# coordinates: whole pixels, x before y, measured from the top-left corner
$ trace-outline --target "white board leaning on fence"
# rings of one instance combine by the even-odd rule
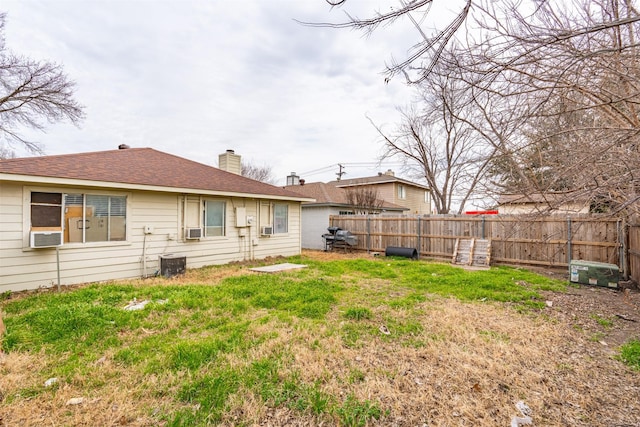
[[[458,238],[456,241],[452,263],[455,265],[478,268],[490,268],[491,248],[491,240],[487,239],[474,239],[476,238],[464,239]]]

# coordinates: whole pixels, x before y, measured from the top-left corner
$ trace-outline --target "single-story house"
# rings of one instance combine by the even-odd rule
[[[498,210],[500,214],[536,214],[540,213],[549,214],[582,214],[589,213],[590,209],[589,199],[576,193],[568,192],[554,192],[556,193],[512,194],[505,194],[500,196],[498,200]]]
[[[324,249],[324,242],[321,235],[327,233],[327,229],[330,225],[329,221],[331,215],[350,215],[362,212],[363,206],[356,206],[348,196],[348,189],[321,182],[307,183],[303,180],[290,179],[293,175],[287,178],[288,184],[285,188],[308,198],[315,199],[315,201],[302,202],[302,247],[306,249]],[[377,207],[369,210],[373,210],[372,214],[390,214],[401,215],[409,209],[382,200]]]
[[[285,189],[240,176],[240,156],[229,150],[219,156],[220,169],[149,148],[130,148],[123,144],[118,150],[0,160],[0,292],[44,287],[150,276],[163,272],[163,261],[174,266],[182,261],[187,268],[275,256],[291,256],[301,253],[301,203],[311,199]]]

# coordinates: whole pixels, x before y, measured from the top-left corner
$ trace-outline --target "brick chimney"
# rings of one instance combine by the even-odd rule
[[[291,174],[290,175],[286,177],[286,185],[289,186],[296,185],[300,185],[300,178],[295,172],[291,172]]]
[[[236,154],[233,149],[227,149],[226,152],[219,155],[219,169],[236,174],[241,175],[241,156]]]

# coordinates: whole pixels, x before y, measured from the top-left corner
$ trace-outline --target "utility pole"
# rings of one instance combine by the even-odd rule
[[[342,176],[343,175],[347,173],[343,171],[344,167],[342,164],[338,164],[339,168],[339,172],[335,174],[338,176],[337,181],[340,181]]]

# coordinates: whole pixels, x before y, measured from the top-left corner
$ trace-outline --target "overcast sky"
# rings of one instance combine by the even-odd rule
[[[397,107],[408,104],[413,93],[399,77],[385,85],[382,70],[392,57],[401,60],[418,36],[408,25],[384,29],[367,38],[356,31],[305,27],[294,21],[344,22],[346,10],[362,18],[399,1],[349,0],[345,9],[332,8],[323,0],[159,1],[115,0],[2,0],[0,10],[8,13],[4,37],[8,48],[17,53],[62,64],[69,77],[77,83],[76,99],[86,107],[86,118],[78,128],[64,122],[48,126],[46,134],[23,130],[22,135],[42,143],[47,155],[116,149],[119,144],[152,148],[215,166],[219,154],[230,148],[250,163],[271,166],[279,185],[284,185],[286,176],[294,170],[309,182],[334,180],[338,163],[346,164],[346,178],[373,175],[388,168],[400,169],[394,164],[375,165],[383,148],[367,116],[390,129],[398,119]],[[324,168],[325,173],[307,173]]]

